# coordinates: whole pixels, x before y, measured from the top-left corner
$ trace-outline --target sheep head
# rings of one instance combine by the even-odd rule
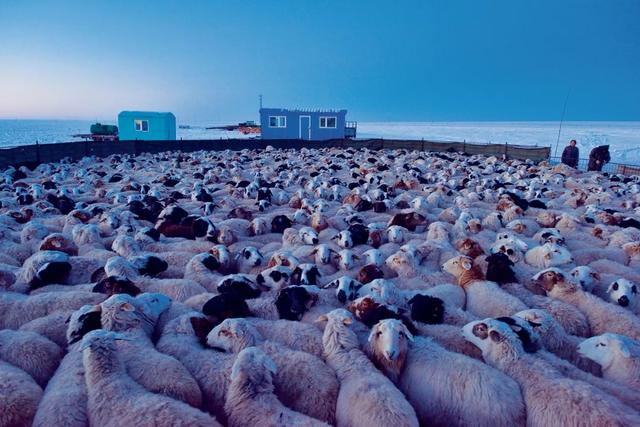
[[[624,278],[620,278],[610,284],[607,290],[610,302],[617,304],[623,307],[627,307],[633,304],[638,297],[638,286],[634,283]]]
[[[494,366],[499,366],[517,360],[524,351],[521,343],[517,336],[508,325],[500,321],[489,318],[484,320],[474,321],[469,323],[462,328],[463,337],[481,350],[484,360],[488,363]]]
[[[273,385],[273,377],[277,371],[277,365],[264,351],[257,347],[251,347],[243,350],[239,353],[232,367],[231,373],[230,377],[231,381],[246,381],[256,393],[272,393],[274,388]]]
[[[579,344],[578,349],[579,354],[599,364],[604,371],[620,362],[624,363],[625,359],[629,359],[633,357],[638,357],[640,346],[635,342],[629,338],[624,336],[610,333],[605,333],[603,335],[592,337],[583,341]]]
[[[342,309],[335,309],[325,315],[321,315],[316,322],[326,322],[323,335],[323,343],[325,356],[329,357],[341,351],[347,351],[359,348],[358,336],[348,327],[353,323],[354,319],[349,311]]]
[[[462,254],[469,257],[473,259],[485,253],[484,251],[478,242],[470,238],[458,239],[454,244],[456,249]]]
[[[207,346],[228,352],[237,353],[248,347],[257,345],[263,340],[256,328],[250,322],[245,319],[234,319],[228,318],[212,329],[207,336],[206,340]]]
[[[403,368],[409,348],[409,342],[414,340],[413,336],[402,322],[396,319],[383,319],[373,326],[368,339],[369,350],[372,354],[372,358],[377,367],[381,369],[388,376],[396,383]]]

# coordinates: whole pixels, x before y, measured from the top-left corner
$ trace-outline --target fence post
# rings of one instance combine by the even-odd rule
[[[505,141],[504,154],[506,158],[508,156],[507,151],[508,153],[508,143],[506,142]]]

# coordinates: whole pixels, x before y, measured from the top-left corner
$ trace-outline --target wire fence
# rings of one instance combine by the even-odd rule
[[[613,174],[634,175],[640,175],[640,165],[633,165],[612,162],[603,164],[602,172],[605,172]],[[576,169],[582,171],[587,171],[588,163],[588,159],[579,159],[579,161]],[[553,156],[555,157],[550,157],[550,162],[552,165],[561,164],[561,157],[557,157]]]

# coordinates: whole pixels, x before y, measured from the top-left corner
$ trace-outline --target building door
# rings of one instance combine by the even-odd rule
[[[311,140],[311,117],[309,116],[300,116],[299,121],[300,119],[299,134],[299,139],[304,140]]]

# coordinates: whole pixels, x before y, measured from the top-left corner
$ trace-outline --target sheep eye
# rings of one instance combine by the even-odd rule
[[[606,347],[606,344],[604,343],[599,343],[595,345],[598,347]]]
[[[245,251],[244,254],[245,259],[249,259],[250,257],[250,253]]]
[[[376,333],[376,337],[379,337],[383,334],[381,333],[383,332],[379,331]]]
[[[619,287],[617,282],[612,285],[613,290],[618,290],[618,286]]]

